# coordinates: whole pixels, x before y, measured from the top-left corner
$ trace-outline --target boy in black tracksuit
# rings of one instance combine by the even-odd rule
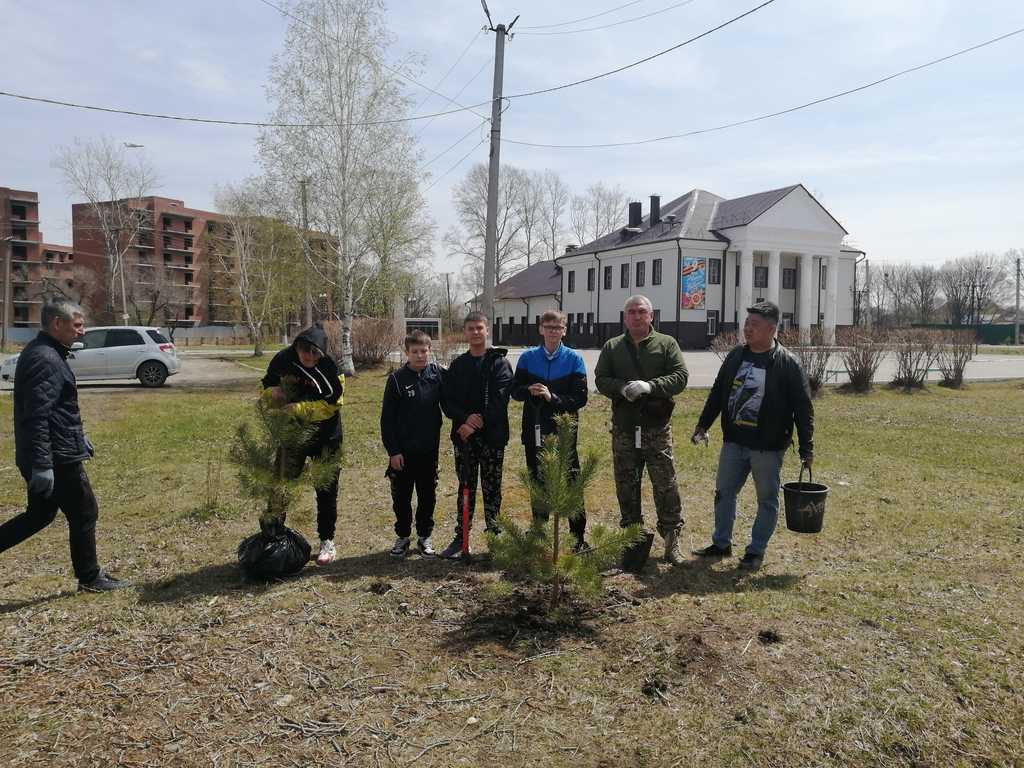
[[[316,434],[305,446],[301,453],[287,453],[285,471],[293,477],[300,475],[306,459],[337,451],[342,442],[342,427],[339,412],[343,401],[344,378],[333,359],[327,353],[327,335],[320,325],[315,325],[299,333],[292,345],[277,353],[270,363],[262,382],[264,389],[263,397],[270,403],[286,409],[298,420],[318,427]],[[334,539],[337,516],[338,476],[328,489],[316,489],[318,531],[320,542],[317,564],[326,565],[336,558]]]
[[[436,363],[428,362],[431,349],[431,338],[423,331],[414,331],[405,338],[406,364],[387,378],[383,399],[380,421],[381,438],[389,456],[387,476],[390,480],[396,522],[394,528],[397,540],[389,553],[399,559],[409,553],[413,516],[411,503],[414,487],[417,495],[416,523],[417,546],[422,556],[432,557],[436,555],[431,542],[438,475],[439,438],[442,421],[440,405],[444,369]]]
[[[464,536],[468,537],[469,531],[463,530],[461,508],[461,485],[467,483],[469,491],[469,518],[471,523],[474,509],[478,475],[482,489],[486,530],[498,532],[497,518],[501,504],[501,490],[504,450],[509,438],[508,403],[513,374],[504,349],[487,347],[489,320],[483,313],[474,311],[466,316],[462,327],[470,349],[455,359],[449,369],[442,390],[442,405],[445,413],[452,421],[451,437],[453,444],[455,467],[460,483],[460,492],[457,496],[457,519],[454,540],[440,555],[447,558],[460,557]]]
[[[523,353],[518,359],[511,395],[513,399],[524,402],[522,417],[522,439],[525,449],[527,467],[533,479],[539,479],[538,457],[545,437],[556,432],[555,416],[566,413],[575,416],[588,402],[587,377],[584,361],[578,353],[560,343],[566,332],[565,315],[559,311],[549,310],[540,317],[542,344]],[[574,538],[576,551],[583,551],[586,522],[585,511],[581,509],[577,517],[570,519],[569,526]],[[573,477],[578,475],[580,466],[576,440],[573,440],[572,471]],[[535,519],[548,520],[548,511],[534,507],[532,512]]]

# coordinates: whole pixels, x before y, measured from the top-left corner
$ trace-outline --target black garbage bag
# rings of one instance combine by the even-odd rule
[[[310,559],[311,547],[308,541],[300,534],[281,523],[261,527],[261,531],[245,539],[239,544],[237,552],[239,562],[246,575],[252,578],[269,579],[292,575],[300,572]]]

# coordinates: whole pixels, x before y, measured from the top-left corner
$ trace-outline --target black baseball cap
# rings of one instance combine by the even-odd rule
[[[780,317],[780,311],[778,305],[771,301],[765,300],[757,301],[754,305],[747,307],[747,312],[760,315],[778,324]]]

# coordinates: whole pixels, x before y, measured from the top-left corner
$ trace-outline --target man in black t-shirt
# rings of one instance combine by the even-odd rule
[[[718,558],[731,556],[732,534],[736,511],[736,498],[750,473],[753,477],[759,502],[749,544],[739,566],[748,570],[760,569],[769,540],[775,529],[778,516],[781,469],[786,449],[791,444],[795,422],[802,464],[809,467],[813,459],[813,412],[807,380],[798,360],[775,339],[780,309],[771,301],[762,301],[749,308],[744,327],[745,344],[735,347],[725,359],[707,399],[693,435],[694,442],[702,441],[717,416],[721,414],[724,439],[719,461],[714,504],[715,526],[712,544],[693,553],[701,557]]]

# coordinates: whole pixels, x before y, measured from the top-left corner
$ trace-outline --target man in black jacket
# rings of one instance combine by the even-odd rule
[[[265,397],[271,404],[285,409],[301,422],[316,427],[316,432],[300,452],[288,453],[285,471],[290,477],[297,477],[301,472],[306,459],[336,452],[342,443],[342,426],[339,413],[344,393],[344,375],[340,373],[334,360],[327,353],[327,336],[321,325],[314,325],[298,334],[290,346],[278,352],[271,361],[262,382]],[[326,565],[336,558],[334,539],[337,517],[338,474],[328,488],[316,489],[317,523],[320,545],[317,561],[318,565]]]
[[[522,439],[528,471],[534,479],[539,479],[538,456],[543,446],[543,438],[556,432],[555,415],[572,414],[575,418],[588,401],[587,376],[584,361],[578,352],[565,346],[562,342],[566,332],[566,317],[561,311],[548,310],[540,318],[540,329],[543,342],[540,346],[527,350],[518,358],[511,395],[513,399],[524,402],[522,417]],[[584,538],[586,523],[585,511],[581,509],[577,517],[570,519],[569,527],[574,537],[576,551],[581,551],[585,546]],[[578,474],[580,466],[576,440],[573,439],[572,472]],[[547,520],[549,511],[534,507],[532,513],[535,519]]]
[[[453,443],[455,466],[460,482],[459,504],[462,484],[468,484],[470,524],[474,510],[478,473],[482,489],[486,530],[498,532],[496,519],[500,511],[504,450],[509,438],[508,405],[513,376],[506,349],[487,347],[489,320],[482,312],[474,311],[465,317],[463,328],[469,350],[454,360],[449,370],[442,391],[442,407],[452,422],[451,438]],[[461,510],[458,509],[454,540],[440,555],[447,558],[460,557],[464,535],[468,542],[469,530],[463,530]]]
[[[387,377],[380,419],[381,437],[389,456],[387,475],[390,480],[394,512],[396,541],[390,552],[393,557],[402,558],[409,553],[413,515],[411,503],[414,488],[417,495],[416,526],[418,551],[425,557],[437,556],[431,542],[438,475],[439,440],[442,418],[440,403],[444,369],[436,363],[430,362],[431,340],[429,334],[416,330],[407,335],[404,344],[408,363]]]
[[[749,474],[753,474],[758,500],[758,507],[749,544],[739,566],[747,570],[759,570],[778,518],[781,469],[785,453],[791,442],[795,422],[802,464],[809,467],[813,460],[813,410],[807,378],[798,360],[775,339],[780,309],[772,301],[762,301],[749,308],[744,327],[745,344],[735,347],[725,359],[707,399],[693,435],[694,443],[706,441],[706,433],[721,412],[724,443],[720,454],[715,493],[715,528],[711,545],[694,553],[702,558],[730,557],[737,496]]]
[[[76,379],[67,362],[73,344],[84,335],[84,317],[81,308],[69,301],[58,300],[43,306],[41,321],[42,329],[20,354],[16,368],[13,401],[17,467],[28,484],[28,510],[0,526],[0,553],[18,544],[52,523],[59,508],[68,520],[71,557],[80,590],[96,592],[109,591],[129,586],[128,582],[111,577],[98,565],[95,535],[98,506],[83,465],[95,452],[84,432],[77,397]]]

